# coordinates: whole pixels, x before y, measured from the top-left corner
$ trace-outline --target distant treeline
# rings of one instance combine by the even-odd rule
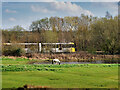
[[[10,29],[2,30],[2,42],[5,43],[33,43],[40,42],[45,43],[45,42],[49,43],[56,42],[54,43],[61,42],[74,42],[76,46],[76,50],[79,51],[87,51],[91,52],[98,51],[103,51],[108,54],[113,54],[120,53],[120,32],[118,28],[118,16],[113,17],[109,17],[99,18],[90,16],[90,17],[83,15],[79,16],[81,17],[63,17],[65,18],[58,17],[54,17],[41,19],[33,22],[32,23],[30,26],[30,30],[26,30],[20,26],[14,26],[14,27]]]

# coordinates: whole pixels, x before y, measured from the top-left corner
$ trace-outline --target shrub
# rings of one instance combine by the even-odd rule
[[[25,50],[23,48],[19,47],[12,45],[14,46],[5,47],[3,48],[2,53],[3,55],[8,56],[21,56],[25,54]]]

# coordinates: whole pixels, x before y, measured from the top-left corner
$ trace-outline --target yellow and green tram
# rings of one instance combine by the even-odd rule
[[[60,53],[66,53],[75,52],[75,47],[74,43],[43,43],[42,42],[41,47],[42,52],[47,52]]]
[[[70,42],[71,43],[5,43],[2,45],[6,46],[17,45],[22,46],[22,49],[23,47],[26,52],[27,53],[37,52],[42,53],[74,53],[75,51],[75,47],[74,43]]]

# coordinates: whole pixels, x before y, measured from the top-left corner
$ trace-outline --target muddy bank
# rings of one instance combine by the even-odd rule
[[[35,54],[27,54],[24,56],[19,57],[20,58],[24,58],[29,60],[27,64],[31,64],[45,62],[49,62],[47,63],[51,62],[52,59],[56,58],[60,60],[62,62],[82,62],[87,63],[85,62],[91,63],[93,62],[98,63],[102,63],[100,62],[105,63],[120,63],[120,55],[98,55],[92,54],[85,52],[80,52],[78,53],[61,54],[39,54],[41,53],[37,54],[39,53]],[[9,58],[14,59],[18,58],[18,57],[10,56],[6,56]]]
[[[75,61],[79,62],[84,61],[82,62],[87,61],[102,60],[114,60],[112,61],[117,60],[119,60],[120,59],[120,55],[98,55],[92,54],[85,52],[80,52],[78,53],[63,54],[27,54],[26,57],[30,59],[46,60],[47,60],[56,58],[62,61],[69,62]]]
[[[61,60],[71,60],[69,61],[74,60],[76,60],[74,61],[79,60],[92,60],[96,59],[94,60],[100,59],[98,60],[105,59],[119,59],[120,57],[120,55],[95,55],[87,53],[74,53],[70,54],[29,54],[24,57],[27,57],[31,59],[31,58],[34,59],[40,59],[38,60],[43,59],[52,59],[57,58]]]

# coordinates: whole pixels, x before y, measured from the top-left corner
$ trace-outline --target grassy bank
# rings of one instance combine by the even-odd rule
[[[11,57],[7,56],[9,57],[5,56],[1,58],[3,59],[1,60],[0,61],[2,61],[2,64],[6,65],[11,64],[9,65],[14,64],[20,64],[18,65],[29,64],[39,63],[46,62],[53,62],[51,60],[53,59],[34,59],[23,57],[25,58],[21,57],[13,57],[9,56]],[[118,63],[119,62],[120,64],[120,59],[114,58],[116,59],[86,59],[72,60],[59,60],[62,62],[95,62],[99,61],[103,63]]]
[[[116,64],[79,64],[73,64],[71,65],[65,64],[61,65],[2,65],[3,72],[2,73],[2,80],[3,80],[2,84],[3,88],[7,88],[20,87],[26,84],[32,85],[45,86],[51,87],[54,88],[117,88],[118,86],[118,65]]]
[[[51,62],[52,59],[49,59],[50,60],[48,61],[48,59],[31,59],[27,58],[19,57],[5,56],[4,55],[0,61],[2,61],[1,65],[2,64],[6,65],[11,64],[9,65],[18,64],[20,65],[27,64],[39,63],[42,62]]]

